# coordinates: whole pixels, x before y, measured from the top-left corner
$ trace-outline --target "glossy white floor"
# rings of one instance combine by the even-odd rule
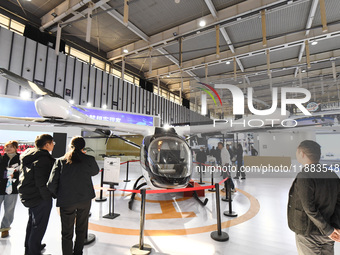
[[[230,241],[222,242],[215,241],[210,237],[211,229],[215,229],[216,220],[215,193],[206,192],[206,196],[209,200],[207,206],[203,207],[192,198],[182,200],[182,193],[170,194],[151,194],[147,196],[146,210],[147,218],[145,227],[146,231],[144,241],[154,247],[151,254],[164,255],[173,254],[177,255],[192,254],[199,255],[222,254],[231,254],[292,255],[297,254],[295,246],[294,233],[288,229],[286,215],[287,196],[293,178],[256,178],[250,176],[245,180],[234,181],[239,190],[233,197],[233,210],[238,213],[238,218],[230,218],[222,215],[223,231],[229,233]],[[139,242],[139,222],[140,200],[136,200],[132,211],[128,210],[129,193],[118,192],[115,197],[115,211],[121,215],[114,220],[102,218],[109,212],[109,201],[100,203],[96,202],[92,204],[89,232],[96,236],[96,241],[84,248],[84,255],[130,254],[130,248]],[[13,255],[24,254],[24,241],[28,210],[18,201],[15,213],[15,217],[9,237],[0,239],[0,254],[7,255]],[[43,242],[47,244],[44,254],[50,254],[57,255],[61,254],[60,220],[56,206],[51,211],[50,221]],[[140,174],[138,163],[132,163],[130,167],[129,177],[132,181],[127,183],[122,181],[118,188],[132,188],[133,182]],[[221,211],[227,211],[229,203],[221,202]],[[121,169],[121,180],[125,179],[126,164]],[[340,245],[338,242],[335,247],[335,254],[340,254]],[[99,184],[100,175],[94,177],[94,184]],[[209,184],[210,176],[206,173],[204,180]],[[216,179],[221,181],[222,177],[216,173]],[[194,173],[193,178],[198,180],[198,174]],[[4,212],[1,207],[1,217]],[[220,193],[222,198],[224,193]]]

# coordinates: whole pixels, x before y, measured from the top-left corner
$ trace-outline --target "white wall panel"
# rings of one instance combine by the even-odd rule
[[[35,69],[35,65],[37,52],[37,45],[38,43],[32,40],[27,38],[26,40],[24,53],[23,60],[23,65],[22,76],[27,79],[31,81],[35,80],[34,79],[34,75],[36,71]]]
[[[136,89],[137,89],[135,85],[132,85],[131,90],[131,112],[135,113],[136,111]]]
[[[40,82],[40,83],[44,83],[45,77],[46,62],[47,54],[47,46],[37,43],[37,49],[35,59],[36,62],[35,65],[34,80],[36,80]]]
[[[97,69],[91,66],[90,67],[89,72],[88,85],[89,83],[88,89],[87,102],[91,103],[92,106],[94,106],[95,96],[95,79],[96,71]]]
[[[81,98],[82,80],[82,62],[75,60],[75,68],[73,78],[73,84],[72,99],[74,100],[75,104],[81,104]],[[71,60],[71,57],[70,58]]]
[[[45,78],[46,76],[45,83],[45,87],[50,90],[53,91],[54,91],[55,78],[56,74],[57,57],[55,54],[55,53],[54,49],[48,48],[47,68]]]
[[[64,93],[65,97],[64,98],[68,101],[69,101],[74,98],[73,93],[74,95],[74,80],[75,70],[76,66],[75,65],[76,61],[75,58],[69,57],[67,57],[67,65],[66,76],[64,82]],[[66,90],[70,90],[71,91],[70,95],[66,95]],[[74,101],[76,101],[75,99]]]
[[[116,77],[114,77],[113,88],[113,108],[111,109],[116,110],[118,109],[118,100],[119,98],[118,93],[119,83],[119,79]]]
[[[108,104],[107,102],[108,109],[112,109],[113,107],[113,90],[114,76],[110,75],[108,75],[108,85],[107,100]]]
[[[59,54],[58,59],[57,66],[57,70],[55,84],[55,92],[59,95],[63,97],[65,94],[64,85],[65,87],[65,74],[66,70],[65,70],[67,66],[66,65],[66,55],[62,54]]]
[[[95,91],[94,106],[97,107],[102,107],[102,105],[103,105],[101,101],[102,97],[102,90],[103,86],[102,79],[103,72],[100,70],[96,68],[95,75]]]
[[[109,74],[105,72],[102,72],[102,85],[101,100],[102,106],[105,105],[108,107],[108,92]],[[108,109],[110,109],[109,107]]]
[[[81,104],[85,106],[87,104],[88,100],[87,98],[88,96],[89,78],[88,80],[89,72],[89,66],[83,63],[82,64],[82,80],[81,85],[82,83],[81,94]]]
[[[23,58],[24,54],[25,44],[25,38],[17,34],[14,34],[13,40],[12,51],[10,61],[9,69],[13,72],[19,75],[22,75]],[[19,86],[15,83],[10,81],[8,82],[7,91],[7,95],[15,96],[19,96]]]
[[[3,68],[9,68],[10,57],[12,45],[12,41],[13,33],[6,29],[0,26],[0,67]],[[0,93],[2,94],[6,94],[6,89],[7,79],[5,79],[1,77],[0,80]]]
[[[137,87],[136,92],[136,97],[135,95],[136,100],[135,103],[136,107],[135,105],[136,109],[136,113],[140,113],[141,106],[140,103],[141,105],[140,100],[140,87]]]

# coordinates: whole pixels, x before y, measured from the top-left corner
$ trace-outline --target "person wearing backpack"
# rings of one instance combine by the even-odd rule
[[[50,153],[53,150],[55,143],[52,136],[48,134],[44,134],[37,137],[35,141],[35,148],[29,149],[24,152],[21,157],[20,174],[18,188],[20,199],[24,206],[28,208],[29,216],[26,230],[25,245],[25,255],[40,255],[42,249],[44,249],[45,245],[40,243],[42,240],[46,231],[52,206],[52,196],[46,185],[55,160]]]

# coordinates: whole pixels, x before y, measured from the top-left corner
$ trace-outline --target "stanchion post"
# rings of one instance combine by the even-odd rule
[[[137,244],[131,247],[130,251],[132,255],[142,255],[150,254],[152,249],[152,248],[150,245],[146,244],[144,244],[144,236],[145,216],[145,209],[146,195],[146,191],[145,189],[141,189],[141,205],[140,224],[140,229],[139,244]]]
[[[236,212],[232,211],[232,207],[231,190],[231,181],[230,176],[227,180],[228,185],[226,187],[226,194],[228,194],[228,200],[227,200],[229,203],[229,210],[224,212],[223,214],[226,216],[231,217],[236,217],[239,215]]]
[[[223,196],[221,200],[225,202],[229,202],[229,191],[231,191],[231,189],[227,188],[230,186],[231,188],[231,181],[230,176],[224,183],[224,189],[226,194],[224,198],[223,199]]]
[[[214,185],[214,173],[215,172],[211,171],[211,185]],[[214,192],[217,190],[214,188],[210,188],[212,189],[208,189],[208,191]]]
[[[124,182],[130,182],[129,178],[128,180],[129,165],[129,161],[127,161],[127,165],[126,174],[126,180],[125,178]]]
[[[103,188],[102,190],[103,186],[103,182],[104,172],[104,168],[102,168],[101,171],[101,175],[100,188],[101,186],[100,193],[100,197],[95,199],[96,202],[103,202],[107,200],[107,198],[105,197],[103,197]]]
[[[205,184],[202,179],[202,165],[203,167],[202,163],[199,163],[200,178],[200,182],[197,184]]]
[[[104,216],[103,217],[103,218],[114,219],[119,216],[120,216],[120,214],[114,213],[114,190],[115,192],[114,184],[110,184],[110,188],[109,193],[110,191],[109,207],[109,214],[108,214]]]
[[[211,235],[210,235],[213,240],[222,242],[223,241],[227,241],[229,240],[229,236],[226,232],[222,232],[221,227],[221,220],[220,203],[220,199],[219,184],[217,183],[215,184],[216,194],[216,203],[217,221],[217,228],[218,230],[211,233]]]

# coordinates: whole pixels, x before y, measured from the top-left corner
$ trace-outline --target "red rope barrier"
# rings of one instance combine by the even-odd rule
[[[120,165],[126,164],[128,162],[139,162],[141,160],[130,160],[132,161],[128,161],[120,163]]]

